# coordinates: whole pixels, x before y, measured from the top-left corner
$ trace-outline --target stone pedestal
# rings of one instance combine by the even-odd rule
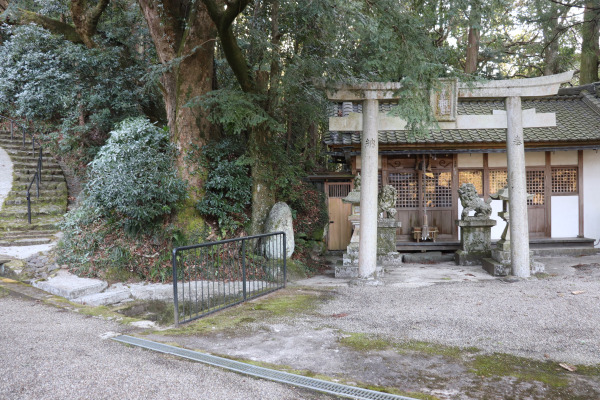
[[[489,258],[492,252],[491,237],[491,227],[496,226],[496,221],[488,218],[467,217],[462,220],[456,220],[456,224],[460,227],[461,235],[461,249],[455,253],[455,262],[459,265],[481,265],[484,258]]]
[[[491,258],[487,258],[483,259],[482,264],[483,269],[487,271],[490,275],[497,276],[504,276],[511,275],[512,271],[511,258],[511,250],[510,241],[501,239],[497,242],[496,247],[491,250]],[[532,251],[530,251],[529,257],[529,269],[531,274],[533,274],[545,272],[545,265],[533,259]]]
[[[377,258],[375,275],[382,278],[384,271],[383,267],[388,266],[395,266],[401,264],[401,256],[396,250],[396,230],[401,224],[392,218],[382,218],[377,220]],[[347,247],[347,251],[343,256],[343,265],[335,267],[335,278],[359,278],[359,253],[360,231],[360,223],[359,218],[354,218],[350,217],[349,219],[354,228],[353,234],[350,243]]]

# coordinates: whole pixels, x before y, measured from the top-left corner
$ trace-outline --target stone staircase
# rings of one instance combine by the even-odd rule
[[[31,142],[24,148],[22,144],[22,137],[19,132],[12,141],[9,131],[0,130],[0,145],[9,155],[13,164],[13,182],[12,189],[9,193],[0,212],[0,247],[37,245],[51,243],[58,231],[57,224],[66,212],[67,208],[67,186],[62,170],[47,151],[43,151],[42,176],[39,198],[37,196],[36,183],[31,186],[31,209],[32,213],[31,224],[28,223],[27,202],[26,196],[28,187],[36,171],[38,151],[32,156]]]

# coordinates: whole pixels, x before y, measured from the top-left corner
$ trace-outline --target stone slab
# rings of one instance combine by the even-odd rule
[[[173,284],[132,284],[128,286],[132,297],[137,300],[173,300]]]
[[[97,279],[85,278],[81,278],[70,274],[66,271],[60,270],[57,275],[44,281],[36,281],[32,283],[33,286],[52,294],[64,297],[70,300],[89,295],[99,293],[106,289],[108,285],[106,282]]]
[[[457,265],[465,266],[482,265],[482,259],[491,257],[491,251],[469,252],[462,250],[455,251],[454,260]]]
[[[344,279],[353,278],[358,278],[358,265],[345,265],[339,266],[339,265],[335,267],[335,277]],[[383,266],[377,265],[375,273],[376,277],[381,277],[384,275],[384,271]]]
[[[403,258],[405,263],[432,263],[450,261],[454,261],[454,254],[444,254],[439,251],[430,251],[432,252],[417,253],[405,254]]]
[[[506,265],[495,260],[491,258],[486,258],[482,260],[482,266],[484,270],[493,276],[508,276],[511,272],[511,265]]]
[[[130,290],[124,289],[113,291],[108,291],[100,293],[92,294],[77,298],[72,300],[77,303],[92,306],[99,306],[115,304],[123,301],[130,298],[131,294]]]

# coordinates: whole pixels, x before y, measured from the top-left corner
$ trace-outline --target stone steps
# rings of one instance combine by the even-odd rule
[[[50,216],[39,216],[32,214],[32,224],[27,224],[27,218],[14,220],[12,219],[0,220],[0,232],[5,232],[28,230],[36,231],[37,230],[51,230],[54,232],[58,232],[57,224],[62,220],[62,217]]]
[[[58,190],[63,191],[63,189],[66,194],[67,189],[65,180],[61,182],[57,181],[45,181],[42,176],[42,181],[40,185],[40,190]],[[30,181],[13,181],[13,185],[12,190],[14,192],[22,191],[26,191],[29,186]],[[35,182],[32,188],[35,189]]]
[[[53,238],[27,238],[23,239],[14,239],[8,240],[0,239],[0,247],[24,246],[30,246],[48,244],[52,242]]]
[[[35,181],[31,187],[31,199],[32,223],[28,224],[27,201],[26,196],[27,190],[37,170],[37,165],[39,150],[32,152],[30,138],[26,142],[25,148],[23,146],[21,132],[15,129],[15,139],[11,140],[9,131],[0,130],[0,145],[9,155],[13,164],[13,182],[12,189],[5,201],[0,216],[0,247],[7,246],[26,246],[47,244],[54,240],[58,222],[60,222],[67,208],[67,185],[61,167],[54,161],[50,153],[46,148],[42,152],[42,180],[40,184],[40,198],[37,197],[37,190]]]
[[[40,193],[39,199],[35,190],[32,190],[30,200],[30,204],[35,205],[39,204],[41,205],[60,204],[62,201],[62,199],[50,196],[45,196]],[[12,206],[26,206],[27,202],[26,195],[13,198],[7,198],[4,203],[5,207]]]
[[[13,181],[27,181],[27,182],[31,181],[36,171],[35,170],[28,174],[24,174],[14,173],[13,176]],[[42,174],[44,182],[45,181],[53,181],[57,182],[64,181],[65,180],[64,175],[58,175]]]

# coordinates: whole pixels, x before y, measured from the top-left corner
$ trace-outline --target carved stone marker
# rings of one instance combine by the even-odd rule
[[[455,262],[459,265],[481,265],[483,259],[491,257],[491,227],[496,226],[496,221],[489,218],[492,211],[490,204],[490,199],[487,203],[480,199],[473,184],[466,183],[461,185],[458,191],[463,209],[461,216],[462,220],[456,220],[456,224],[460,227],[461,239],[461,249],[455,253]],[[470,216],[470,211],[474,211],[476,215]]]

